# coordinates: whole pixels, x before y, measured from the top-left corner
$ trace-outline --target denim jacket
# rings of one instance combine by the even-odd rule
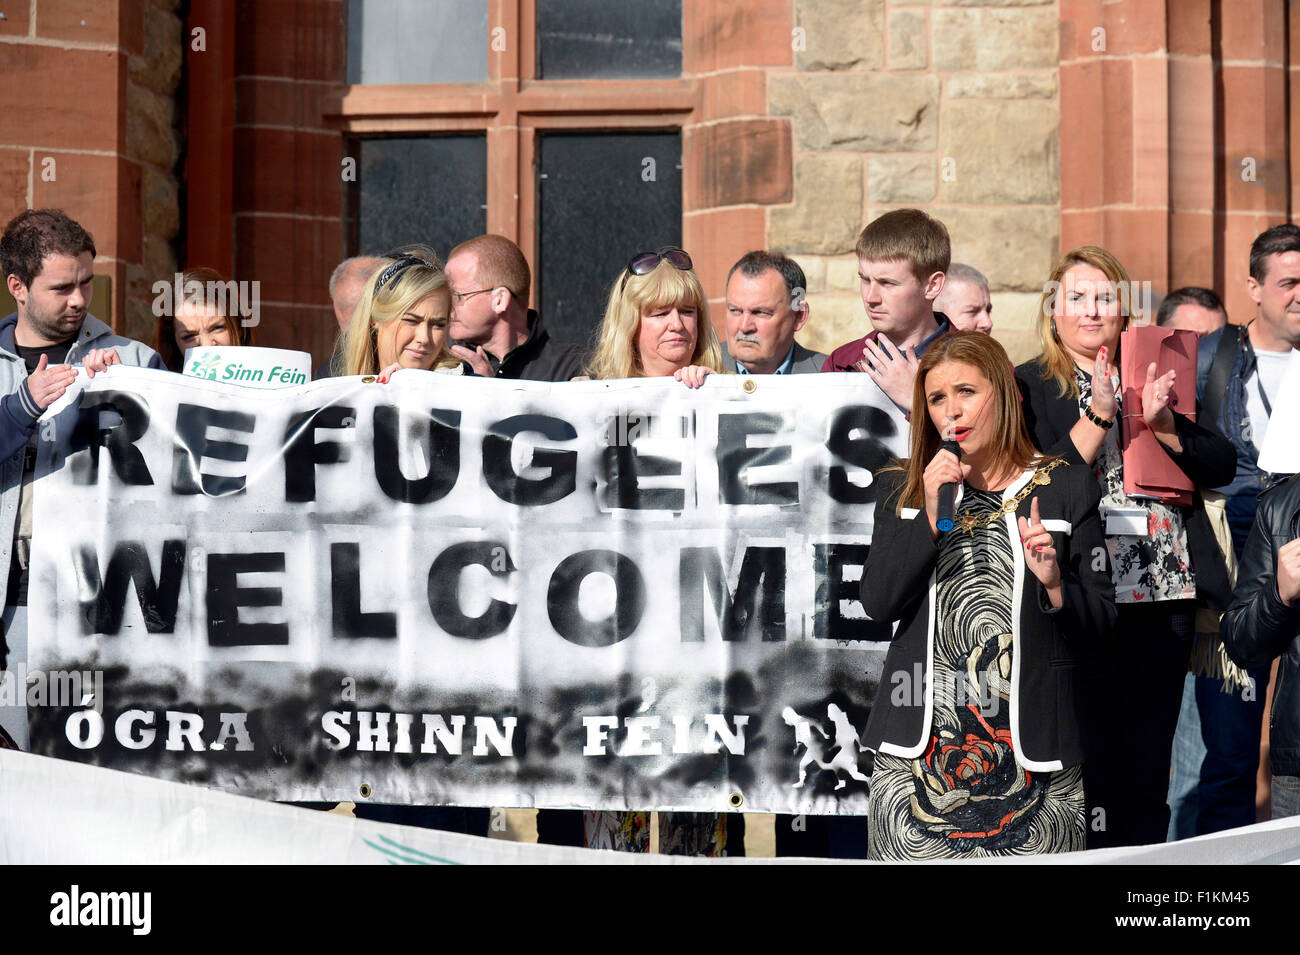
[[[1246,384],[1256,371],[1257,361],[1246,327],[1229,325],[1223,329],[1202,338],[1198,346],[1197,375],[1197,406],[1203,405],[1207,382],[1221,336],[1225,334],[1239,334],[1239,344],[1222,401],[1219,421],[1211,422],[1232,444],[1237,453],[1236,475],[1230,483],[1216,489],[1227,496],[1226,512],[1231,530],[1234,548],[1239,560],[1254,520],[1258,495],[1282,476],[1262,472],[1258,465],[1258,450],[1247,436],[1250,431]]]

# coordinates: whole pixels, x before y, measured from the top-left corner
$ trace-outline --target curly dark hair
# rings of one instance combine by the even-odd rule
[[[5,277],[16,275],[25,287],[29,287],[40,273],[45,256],[59,254],[77,256],[88,251],[94,258],[96,250],[92,236],[78,223],[58,209],[29,209],[17,215],[9,221],[0,240],[0,265]]]

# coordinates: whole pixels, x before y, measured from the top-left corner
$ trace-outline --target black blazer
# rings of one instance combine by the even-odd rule
[[[1059,385],[1055,379],[1042,380],[1042,360],[1036,358],[1017,367],[1015,373],[1022,397],[1022,408],[1032,441],[1043,453],[1062,456],[1073,464],[1085,464],[1068,433],[1081,417],[1076,397],[1059,395]],[[1202,426],[1175,412],[1175,427],[1184,451],[1176,454],[1165,447],[1166,453],[1198,487],[1219,487],[1233,480],[1236,469],[1236,453],[1231,443],[1213,427]],[[1195,493],[1192,506],[1179,508],[1187,530],[1190,555],[1199,598],[1212,609],[1225,610],[1230,605],[1232,594],[1223,557],[1199,494]]]
[[[1012,740],[1018,764],[1032,771],[1047,771],[1082,764],[1084,757],[1076,682],[1079,661],[1114,629],[1116,610],[1097,508],[1101,491],[1090,469],[1066,464],[1051,471],[1051,482],[1025,498],[1009,521],[1013,555],[1020,580],[1019,613],[1012,613],[1014,654],[1010,697]],[[899,471],[881,471],[870,554],[862,576],[861,595],[865,612],[876,621],[898,621],[864,737],[866,747],[910,759],[921,755],[931,738],[932,699],[928,676],[933,667],[932,608],[940,543],[933,540],[925,510],[897,512],[896,498],[905,476]],[[1032,498],[1039,500],[1040,515],[1052,535],[1062,573],[1063,607],[1053,609],[1040,582],[1025,565],[1014,517],[1029,517]],[[916,694],[895,694],[897,685],[914,685],[918,663],[924,675],[924,700],[919,702]],[[1033,473],[1031,468],[1004,492],[1004,500],[1014,496]]]

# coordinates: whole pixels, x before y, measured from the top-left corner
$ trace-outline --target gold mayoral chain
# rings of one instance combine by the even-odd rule
[[[1015,512],[1023,501],[1039,487],[1049,485],[1051,481],[1050,472],[1065,462],[1063,458],[1055,458],[1036,469],[1030,480],[1023,489],[1013,497],[1003,502],[1000,508],[984,514],[977,514],[967,511],[958,514],[958,528],[969,536],[978,527],[992,524],[1002,519],[1005,514]]]

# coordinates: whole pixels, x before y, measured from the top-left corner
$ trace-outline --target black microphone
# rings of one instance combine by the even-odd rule
[[[952,530],[954,526],[955,494],[957,483],[947,483],[940,486],[938,493],[938,512],[936,522],[937,529],[941,533],[946,533]],[[952,439],[941,441],[940,450],[950,451],[960,460],[961,450],[959,443]]]

